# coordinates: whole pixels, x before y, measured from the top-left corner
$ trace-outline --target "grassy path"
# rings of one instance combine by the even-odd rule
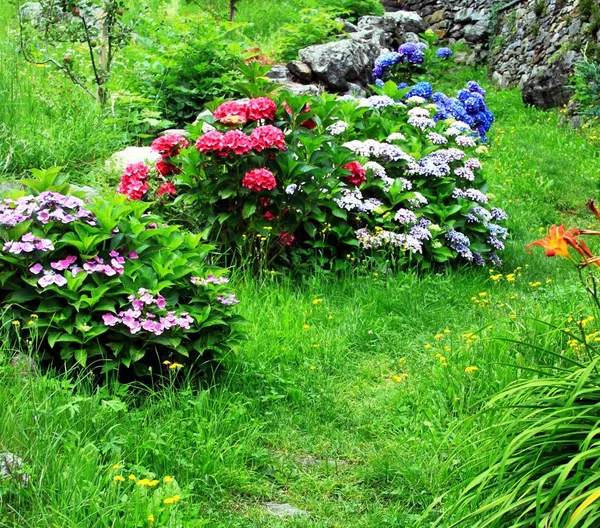
[[[393,278],[374,274],[335,280],[322,275],[298,285],[276,276],[258,283],[240,279],[240,308],[249,321],[250,340],[227,363],[227,372],[217,388],[197,394],[187,390],[149,395],[140,403],[123,388],[91,394],[84,381],[75,385],[51,378],[13,379],[10,370],[0,368],[0,448],[20,453],[30,462],[34,485],[19,495],[0,487],[0,526],[26,528],[103,526],[338,527],[417,526],[419,517],[432,500],[479,469],[461,467],[462,453],[455,450],[458,441],[482,433],[457,426],[482,406],[495,391],[526,372],[505,362],[527,367],[547,360],[542,354],[493,338],[508,336],[544,345],[558,337],[532,318],[563,324],[569,314],[586,308],[576,275],[565,263],[525,254],[524,245],[539,236],[539,228],[554,222],[589,223],[582,204],[599,191],[600,158],[593,145],[574,132],[559,126],[559,113],[542,113],[522,106],[518,92],[489,93],[489,103],[498,116],[486,169],[492,192],[511,217],[511,234],[502,271],[464,271],[419,277],[410,273]],[[129,483],[113,483],[113,475],[120,474],[154,477],[173,476],[176,482],[146,490]],[[291,503],[309,515],[283,520],[268,513],[262,502]],[[176,505],[163,505],[162,498],[175,490],[182,498]],[[467,375],[466,366],[478,369]]]

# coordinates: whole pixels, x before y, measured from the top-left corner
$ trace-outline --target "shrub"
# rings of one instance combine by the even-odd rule
[[[42,359],[69,366],[76,363],[124,373],[130,369],[136,376],[158,375],[174,365],[197,369],[209,358],[227,353],[236,334],[235,322],[230,306],[238,302],[227,288],[223,270],[206,265],[205,261],[211,247],[200,243],[200,237],[169,225],[149,211],[149,205],[117,195],[106,200],[95,198],[89,204],[75,196],[64,194],[66,186],[59,187],[60,192],[47,190],[37,181],[33,181],[34,193],[14,199],[5,199],[0,205],[0,232],[3,244],[0,254],[0,294],[3,300],[3,322],[11,321],[19,338],[30,338],[37,342]]]
[[[127,67],[131,70],[129,77],[132,81],[129,91],[154,101],[154,105],[164,118],[181,125],[194,120],[207,102],[219,97],[228,97],[239,95],[234,83],[239,80],[237,67],[244,59],[244,45],[235,38],[236,24],[226,29],[206,15],[189,15],[185,17],[169,14],[163,21],[160,17],[147,19],[142,33],[151,36],[136,40],[136,44],[129,47]]]
[[[466,123],[445,119],[433,120],[440,110],[418,95],[409,96],[406,104],[396,101],[409,95],[390,82],[383,88],[389,95],[377,95],[362,101],[326,95],[320,98],[298,97],[286,93],[270,98],[254,98],[247,102],[226,102],[198,127],[189,129],[196,148],[183,148],[179,156],[165,160],[173,169],[168,177],[177,195],[173,201],[162,198],[166,214],[192,223],[224,252],[233,250],[244,260],[253,260],[261,267],[278,264],[319,266],[336,269],[370,257],[387,259],[390,264],[403,265],[411,261],[425,267],[458,259],[480,265],[501,263],[496,252],[503,249],[507,231],[498,223],[507,218],[503,210],[489,206],[478,156],[488,150],[477,143],[477,136]],[[148,198],[153,198],[165,179],[155,169]],[[469,94],[479,92],[477,101],[483,101],[483,90],[473,82]]]
[[[302,9],[300,12],[300,20],[296,23],[290,24],[286,24],[281,27],[278,47],[280,51],[281,58],[288,61],[296,59],[299,49],[312,45],[330,41],[334,35],[339,34],[343,26],[341,22],[336,21],[336,12],[325,9]]]
[[[576,64],[575,71],[572,80],[572,86],[575,92],[573,98],[578,104],[578,113],[587,117],[594,118],[600,117],[600,62],[585,60]]]
[[[324,5],[333,11],[336,16],[342,16],[355,23],[360,17],[368,15],[381,15],[385,12],[383,6],[379,0],[325,0]]]

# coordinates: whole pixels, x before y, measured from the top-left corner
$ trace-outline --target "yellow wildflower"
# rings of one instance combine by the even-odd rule
[[[308,330],[306,329],[310,329],[310,326],[308,324],[304,324],[303,327],[303,329]]]
[[[180,369],[184,367],[185,366],[179,363],[175,362],[176,363],[172,363],[169,367],[169,369]]]
[[[137,477],[133,474],[130,474],[128,477],[128,479],[132,481],[136,480]]]
[[[174,504],[180,500],[180,496],[178,495],[174,495],[174,496],[167,498],[166,497],[163,501],[164,504]]]
[[[465,368],[465,373],[470,374],[471,374],[479,369],[475,366],[469,366]]]
[[[506,280],[509,282],[514,282],[515,280],[515,274],[513,273],[506,275]]]
[[[165,476],[163,479],[163,482],[167,484],[172,482],[173,481],[173,477],[169,476]]]
[[[149,515],[148,515],[147,519],[149,522],[153,522],[155,519],[153,515],[151,514]]]
[[[150,481],[147,485],[150,487],[154,487],[158,485],[159,484],[159,480],[153,479],[155,480]]]
[[[313,305],[317,305],[322,302],[323,302],[323,299],[321,298],[317,298],[315,299],[314,299],[312,303]]]
[[[163,365],[166,365],[167,366],[171,364],[171,362],[167,360],[165,360],[164,362],[163,360]]]
[[[145,478],[137,481],[136,484],[138,486],[149,486],[151,481],[149,479]]]
[[[432,347],[432,345],[428,343],[429,344],[426,344],[424,348],[427,349],[431,349]]]
[[[125,478],[123,476],[119,475],[115,475],[113,478],[114,482],[124,482],[125,480]]]
[[[114,464],[112,467],[112,469],[113,469],[117,470],[121,468],[122,467],[118,464]]]
[[[451,333],[451,330],[447,328],[444,330],[445,335],[446,334]]]
[[[436,334],[434,337],[434,339],[439,340],[444,338],[445,337],[444,334]]]

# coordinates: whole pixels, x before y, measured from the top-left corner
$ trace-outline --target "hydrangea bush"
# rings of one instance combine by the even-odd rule
[[[270,268],[275,262],[337,268],[350,261],[384,257],[395,264],[417,263],[422,266],[459,260],[481,266],[490,263],[496,267],[508,233],[503,224],[507,213],[491,205],[480,169],[488,148],[481,144],[481,138],[490,127],[493,116],[483,125],[474,117],[483,111],[485,92],[474,82],[456,100],[444,99],[424,82],[410,89],[398,89],[396,82],[388,81],[375,96],[360,100],[349,97],[299,97],[288,94],[223,103],[190,132],[189,146],[168,162],[177,169],[169,177],[177,193],[164,203],[166,213],[192,224],[224,252],[237,253],[243,260],[254,256],[258,265]],[[474,113],[471,119],[457,120],[443,104],[464,100]],[[164,182],[164,175],[156,167],[152,172],[156,180],[146,196],[152,197]],[[184,148],[182,138],[163,139]],[[417,89],[425,90],[419,95],[409,92]]]
[[[56,365],[86,365],[103,371],[116,370],[121,374],[131,370],[136,376],[159,375],[173,365],[196,369],[206,360],[227,353],[237,336],[237,316],[232,314],[230,306],[238,302],[227,286],[224,270],[206,265],[206,257],[211,247],[202,243],[200,235],[190,234],[150,213],[147,204],[117,195],[109,200],[95,199],[88,203],[75,196],[49,191],[3,200],[0,204],[0,295],[2,299],[4,324],[11,322],[18,338],[31,338],[42,357]]]

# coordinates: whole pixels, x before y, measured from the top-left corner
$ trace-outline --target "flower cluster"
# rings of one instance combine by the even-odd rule
[[[143,162],[131,164],[126,166],[121,178],[117,191],[118,192],[125,195],[132,200],[141,200],[149,189],[147,181],[149,173],[149,167]]]
[[[250,135],[246,134],[240,130],[231,130],[223,133],[216,130],[210,131],[204,134],[197,140],[195,145],[199,152],[204,153],[212,153],[222,157],[232,153],[238,156],[246,154],[254,150],[258,152],[268,149],[286,150],[285,138],[283,132],[279,129],[271,125],[266,125],[255,128]]]
[[[266,120],[273,121],[275,118],[277,107],[274,101],[266,97],[261,97],[248,100],[245,102],[232,101],[221,104],[213,113],[214,117],[224,124],[233,125],[240,125],[250,121],[255,121]]]
[[[90,225],[95,225],[96,221],[94,216],[85,206],[84,202],[79,198],[49,191],[45,191],[36,196],[29,195],[15,199],[5,199],[0,204],[0,226],[12,227],[29,220],[45,225],[55,221],[65,225],[77,221],[81,221]]]
[[[20,241],[9,241],[4,244],[2,248],[3,251],[17,255],[23,253],[31,253],[35,251],[39,251],[46,252],[54,249],[54,246],[51,240],[37,237],[31,233],[27,233],[22,236]]]
[[[437,107],[438,111],[434,118],[436,121],[446,119],[453,118],[467,124],[470,128],[478,133],[481,139],[485,141],[487,133],[490,129],[494,121],[494,116],[489,110],[485,101],[486,92],[474,81],[467,82],[467,88],[459,91],[457,98],[450,98],[440,92],[433,94],[432,98]]]
[[[365,169],[361,166],[359,162],[354,161],[342,166],[346,169],[351,173],[350,176],[346,177],[346,181],[358,188],[365,182],[366,178],[366,173]]]
[[[172,311],[166,311],[167,301],[161,294],[155,296],[142,287],[136,293],[129,296],[130,307],[125,310],[119,311],[117,315],[110,313],[105,313],[102,317],[104,324],[111,327],[121,324],[127,327],[132,335],[143,330],[158,336],[173,328],[189,330],[194,320],[186,311],[177,315]]]
[[[399,248],[404,251],[422,253],[422,244],[417,238],[410,234],[397,233],[381,229],[371,234],[366,228],[362,228],[356,231],[356,235],[357,239],[363,248],[368,249],[380,249],[389,246]]]
[[[275,188],[277,184],[274,174],[270,171],[266,169],[258,168],[260,169],[254,169],[246,173],[241,182],[242,186],[254,192],[259,192],[263,190],[271,190]]]

